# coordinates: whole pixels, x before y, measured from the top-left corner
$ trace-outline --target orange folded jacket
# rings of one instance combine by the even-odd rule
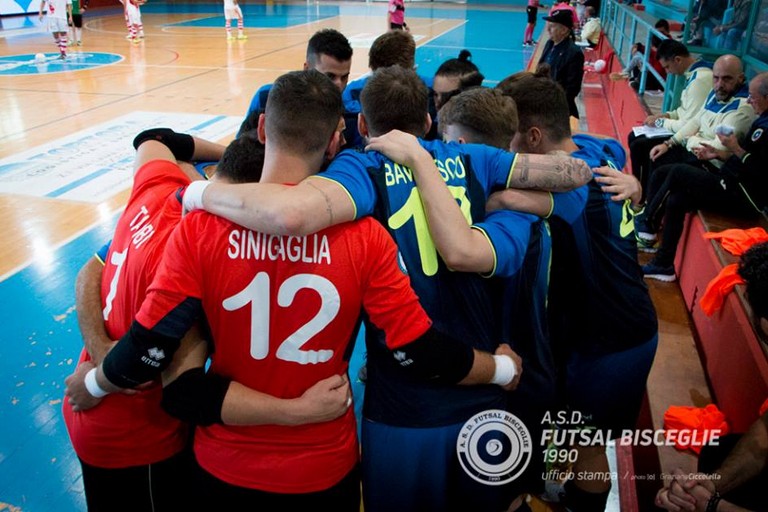
[[[674,430],[687,432],[691,435],[679,435],[675,437],[675,446],[679,451],[690,449],[698,454],[702,448],[701,439],[712,439],[715,430],[718,438],[727,434],[730,430],[724,414],[712,403],[703,408],[688,406],[670,406],[664,414],[664,427],[667,431]]]
[[[704,239],[720,239],[722,246],[733,255],[740,256],[753,245],[757,243],[768,241],[768,234],[761,226],[744,230],[738,229],[730,229],[719,232],[708,232],[703,234]]]

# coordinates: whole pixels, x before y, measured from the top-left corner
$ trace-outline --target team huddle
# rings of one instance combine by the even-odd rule
[[[538,445],[513,479],[501,480],[492,473],[514,458],[515,447],[490,426],[475,449],[461,456],[456,445],[471,418],[492,419],[509,413],[526,425],[536,446],[550,411],[579,411],[585,428],[619,432],[635,425],[657,343],[657,320],[638,262],[633,221],[642,192],[636,178],[624,173],[626,154],[617,141],[571,133],[568,101],[562,88],[548,77],[524,72],[513,74],[493,89],[467,85],[477,71],[448,73],[435,82],[413,71],[413,37],[400,29],[378,37],[370,57],[385,55],[359,83],[353,98],[345,93],[352,50],[343,34],[326,28],[310,39],[304,70],[287,73],[257,93],[237,138],[226,147],[160,127],[137,134],[133,190],[111,241],[79,272],[76,309],[85,345],[75,374],[68,376],[64,415],[81,466],[89,510],[183,510],[324,508],[329,510],[366,511],[529,510],[524,497],[543,493],[545,463]],[[571,511],[603,510],[611,478],[574,478],[565,483],[563,502]],[[348,373],[350,356],[361,325],[364,329],[366,378],[362,417],[356,419]],[[577,447],[574,474],[608,474],[604,445]],[[207,181],[189,162],[218,161],[215,174]],[[479,472],[468,471],[466,457],[481,459]]]

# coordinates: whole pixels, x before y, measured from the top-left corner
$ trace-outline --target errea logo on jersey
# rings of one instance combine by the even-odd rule
[[[148,356],[142,356],[141,359],[144,363],[155,368],[160,368],[160,361],[165,358],[165,354],[163,350],[157,347],[153,347],[147,351]]]
[[[401,366],[408,366],[412,364],[413,362],[412,358],[408,358],[408,357],[406,353],[398,350],[399,351],[397,351],[393,353],[393,357],[398,361]]]
[[[156,347],[155,347],[148,350],[148,354],[151,358],[156,360],[159,361],[165,358],[165,355],[163,350]]]

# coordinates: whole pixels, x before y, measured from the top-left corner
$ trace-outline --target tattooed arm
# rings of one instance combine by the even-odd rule
[[[564,192],[574,189],[587,183],[592,179],[592,171],[584,161],[573,158],[562,152],[558,152],[545,155],[527,154],[517,154],[508,184],[508,188],[531,189],[544,190],[554,192]]]

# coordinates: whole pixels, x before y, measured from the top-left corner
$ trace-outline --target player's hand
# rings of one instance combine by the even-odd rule
[[[606,193],[611,194],[612,201],[623,201],[629,198],[634,205],[638,205],[642,197],[642,186],[635,176],[621,172],[613,168],[606,166],[595,168],[592,171],[599,176],[595,176],[595,181],[601,185],[601,190]]]
[[[644,123],[646,126],[653,127],[655,126],[655,121],[663,116],[659,115],[650,115],[645,119]]]
[[[657,145],[652,148],[649,155],[651,160],[654,161],[658,158],[663,155],[669,150],[669,146],[663,143]]]
[[[725,159],[723,152],[712,146],[706,143],[702,143],[699,147],[693,149],[693,152],[699,160]]]
[[[735,153],[740,147],[737,139],[735,134],[727,135],[721,135],[717,134],[718,138],[725,148],[727,148],[731,153]]]
[[[508,344],[500,344],[493,355],[506,355],[512,359],[516,369],[516,374],[512,381],[508,384],[501,387],[508,391],[514,391],[519,384],[523,370],[522,359]]]
[[[66,388],[65,391],[65,396],[73,411],[78,412],[92,408],[100,403],[101,398],[97,398],[90,394],[86,388],[84,380],[87,372],[96,367],[89,360],[78,365],[75,372],[65,379]]]
[[[344,414],[353,403],[349,381],[347,375],[334,375],[320,381],[305,391],[303,395],[297,399],[299,407],[298,424],[327,422],[337,418]]]
[[[393,130],[381,136],[370,138],[369,142],[365,149],[377,151],[383,154],[388,158],[396,162],[407,166],[415,171],[416,165],[420,158],[432,158],[429,154],[419,143],[417,138],[410,134],[397,130]]]

